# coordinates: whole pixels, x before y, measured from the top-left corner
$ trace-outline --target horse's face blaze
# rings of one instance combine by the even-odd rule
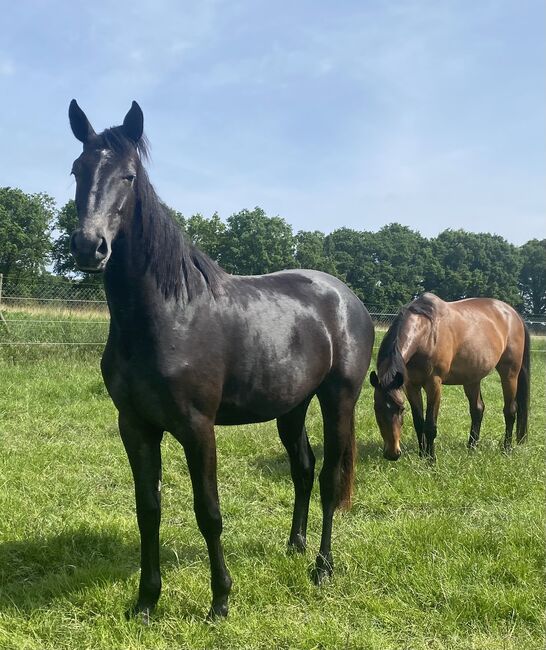
[[[393,391],[389,391],[378,385],[374,392],[374,406],[376,418],[384,443],[384,457],[389,460],[396,460],[401,456],[400,442],[401,426],[402,428],[404,405],[403,396],[400,390]]]

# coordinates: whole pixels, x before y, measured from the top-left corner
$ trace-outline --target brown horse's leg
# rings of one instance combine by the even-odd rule
[[[474,449],[477,445],[479,439],[482,420],[485,407],[482,397],[480,387],[480,381],[464,385],[464,390],[468,400],[471,419],[471,426],[468,444],[468,449]]]
[[[291,412],[277,419],[277,426],[280,438],[288,453],[290,462],[291,474],[294,486],[295,496],[291,531],[288,543],[289,547],[299,552],[304,552],[306,547],[306,535],[309,504],[314,478],[315,458],[309,442],[304,423],[309,400],[307,400]]]
[[[159,555],[159,532],[161,509],[160,499],[161,459],[160,445],[163,432],[143,425],[138,419],[126,413],[119,413],[119,429],[128,457],[134,478],[137,518],[141,541],[141,572],[137,604],[129,611],[128,615],[142,614],[143,622],[148,623],[150,614],[158,601],[161,589],[161,581]]]
[[[408,384],[406,388],[406,392],[411,408],[414,426],[416,433],[419,446],[419,451],[421,457],[425,454],[425,434],[424,436],[425,423],[423,407],[422,391],[420,386],[415,384]]]
[[[437,434],[437,421],[440,403],[442,383],[439,377],[433,376],[425,386],[425,391],[427,398],[427,404],[424,431],[426,442],[425,455],[434,461],[435,457],[435,446],[434,442]]]
[[[350,395],[345,388],[329,387],[318,392],[324,423],[324,460],[319,479],[323,516],[321,542],[313,574],[313,580],[317,585],[333,574],[333,560],[331,550],[331,540],[333,516],[335,509],[349,501],[353,478],[354,458],[354,409],[358,393]]]
[[[209,619],[228,615],[228,599],[231,588],[232,581],[226,567],[220,538],[222,530],[222,520],[217,489],[217,471],[216,448],[213,422],[207,417],[195,413],[190,420],[180,431],[173,432],[175,436],[183,445],[192,482],[195,514],[198,525],[207,545],[211,571],[212,604],[208,614]]]
[[[516,397],[517,387],[517,373],[510,371],[501,373],[502,369],[498,368],[501,379],[502,391],[503,389],[504,406],[503,411],[505,424],[504,450],[511,450],[514,424],[516,419],[517,407]]]

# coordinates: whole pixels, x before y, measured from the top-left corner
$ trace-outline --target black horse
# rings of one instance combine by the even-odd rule
[[[79,226],[71,237],[71,250],[80,269],[89,272],[104,271],[104,282],[112,321],[101,367],[105,384],[119,412],[119,429],[133,473],[141,544],[141,571],[138,600],[132,612],[147,620],[160,595],[159,538],[161,469],[160,445],[164,431],[170,431],[184,448],[193,487],[195,516],[208,548],[211,570],[212,603],[209,616],[226,616],[232,581],[225,565],[220,539],[222,523],[217,490],[214,424],[233,425],[276,419],[280,437],[289,454],[295,497],[289,544],[300,552],[305,550],[309,501],[313,483],[315,461],[304,426],[306,411],[314,394],[319,398],[324,424],[324,460],[320,478],[323,519],[321,545],[312,576],[317,584],[332,573],[331,534],[334,509],[350,503],[355,456],[354,409],[371,357],[374,333],[369,313],[348,287],[335,278],[317,271],[295,270],[250,277],[231,276],[186,240],[161,203],[149,181],[142,162],[147,152],[141,108],[134,101],[121,126],[96,133],[74,99],[68,111],[73,135],[83,143],[83,152],[73,165]]]

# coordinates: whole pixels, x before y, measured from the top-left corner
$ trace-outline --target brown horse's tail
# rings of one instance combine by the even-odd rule
[[[516,396],[517,412],[517,422],[516,429],[518,442],[524,439],[527,433],[529,405],[530,401],[530,383],[531,377],[530,373],[531,369],[530,350],[530,335],[528,329],[524,322],[525,338],[522,365],[518,377]]]
[[[351,423],[350,438],[346,442],[346,446],[342,456],[341,463],[339,489],[339,499],[337,507],[348,511],[351,506],[354,480],[354,476],[356,453],[356,444],[354,420],[354,413],[351,418]]]

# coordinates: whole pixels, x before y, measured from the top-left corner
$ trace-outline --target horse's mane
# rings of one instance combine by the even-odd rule
[[[139,160],[136,178],[136,211],[134,223],[135,235],[141,239],[144,246],[146,268],[152,272],[164,297],[184,298],[189,301],[203,290],[203,285],[216,297],[221,281],[227,274],[221,267],[184,237],[182,230],[170,215],[166,206],[158,197],[149,179],[143,164],[149,157],[149,144],[147,138],[143,135],[136,145]],[[112,127],[99,134],[104,146],[122,155],[134,153],[135,143],[126,136],[122,127]]]
[[[406,365],[400,351],[398,341],[401,329],[410,314],[422,315],[432,322],[435,315],[435,307],[433,302],[426,293],[402,308],[391,325],[382,341],[378,352],[377,363],[377,372],[379,381],[382,386],[386,388],[392,383],[398,371],[406,378]]]

